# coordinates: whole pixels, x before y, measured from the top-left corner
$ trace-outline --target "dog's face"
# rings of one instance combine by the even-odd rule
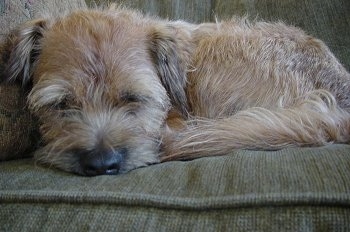
[[[85,175],[114,174],[123,173],[135,168],[158,162],[158,155],[162,137],[162,132],[169,109],[174,106],[182,110],[186,107],[186,97],[184,92],[185,78],[185,70],[180,60],[177,42],[168,28],[130,12],[81,11],[57,20],[39,20],[30,22],[18,30],[14,47],[9,59],[8,78],[22,81],[26,85],[31,82],[31,89],[28,95],[29,109],[39,118],[44,146],[36,152],[35,157],[40,161],[67,171]]]

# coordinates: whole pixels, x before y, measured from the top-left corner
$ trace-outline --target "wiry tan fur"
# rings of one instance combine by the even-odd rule
[[[349,105],[350,75],[332,54],[324,43],[307,35],[299,29],[279,23],[249,22],[245,19],[234,18],[229,21],[196,25],[180,21],[168,21],[144,16],[136,12],[122,9],[104,11],[96,10],[82,10],[57,19],[41,19],[27,23],[16,32],[8,68],[8,80],[19,80],[25,85],[33,86],[27,98],[30,110],[39,117],[44,146],[35,153],[36,159],[67,171],[85,175],[105,174],[109,170],[88,170],[84,159],[104,161],[104,153],[111,153],[117,167],[113,167],[113,174],[126,172],[135,168],[163,161],[194,158],[228,153],[233,149],[279,149],[291,146],[318,146],[330,143],[350,143],[350,122]]]

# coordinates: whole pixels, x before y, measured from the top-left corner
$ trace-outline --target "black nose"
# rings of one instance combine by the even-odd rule
[[[113,175],[118,174],[122,162],[126,152],[124,148],[119,150],[96,150],[81,152],[79,152],[80,159],[80,163],[82,170],[83,174],[88,176],[105,175]]]

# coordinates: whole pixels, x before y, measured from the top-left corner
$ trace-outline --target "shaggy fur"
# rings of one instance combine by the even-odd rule
[[[249,22],[245,19],[234,18],[228,21],[195,25],[180,21],[168,21],[145,16],[125,9],[107,10],[88,10],[78,11],[60,18],[40,19],[26,23],[17,30],[13,39],[7,74],[7,80],[18,81],[30,88],[28,103],[30,110],[39,118],[44,146],[34,154],[37,160],[67,171],[83,175],[115,174],[162,161],[190,159],[205,156],[222,155],[234,149],[279,149],[291,146],[318,146],[330,143],[350,143],[350,115],[347,109],[350,104],[350,76],[323,42],[307,35],[299,29],[279,23]]]

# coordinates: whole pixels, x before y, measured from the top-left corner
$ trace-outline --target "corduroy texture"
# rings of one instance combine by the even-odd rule
[[[170,162],[136,170],[124,175],[116,176],[80,177],[35,164],[33,160],[29,159],[0,163],[0,231],[279,231],[350,231],[350,145],[331,145],[326,147],[316,148],[297,148],[271,152],[247,151],[236,151],[226,156],[204,158],[188,162]],[[157,0],[143,1],[122,0],[126,4],[165,17],[186,19],[194,22],[214,20],[215,13],[220,18],[235,14],[244,15],[245,13],[269,20],[281,20],[300,27],[325,41],[349,71],[350,65],[350,17],[350,2],[346,0],[316,0],[286,1],[270,0],[253,1],[247,0],[193,1],[161,1]],[[24,101],[18,96],[22,93],[14,87],[5,88],[0,86],[0,152],[5,144],[12,155],[27,144],[32,144],[29,139],[32,134],[30,115],[22,107]],[[10,18],[8,14],[21,12],[25,15],[53,8],[57,9],[74,8],[79,1],[40,1],[49,5],[35,5],[39,1],[0,0],[0,27],[9,27],[20,22]],[[7,6],[13,3],[18,4],[15,8]],[[17,12],[18,6],[23,10]]]
[[[0,86],[0,161],[3,160],[24,157],[30,155],[30,151],[35,147],[36,141],[40,138],[37,136],[37,127],[34,119],[25,107],[25,100],[24,93],[16,86],[4,86]]]
[[[133,231],[164,231],[168,230],[175,231],[308,231],[348,231],[350,227],[350,161],[349,157],[350,145],[331,145],[323,148],[298,148],[272,152],[237,151],[227,156],[203,158],[189,162],[170,162],[136,170],[121,176],[80,177],[70,174],[37,166],[30,160],[13,161],[0,164],[0,231],[46,231],[50,230],[61,231],[94,231],[98,230]]]

